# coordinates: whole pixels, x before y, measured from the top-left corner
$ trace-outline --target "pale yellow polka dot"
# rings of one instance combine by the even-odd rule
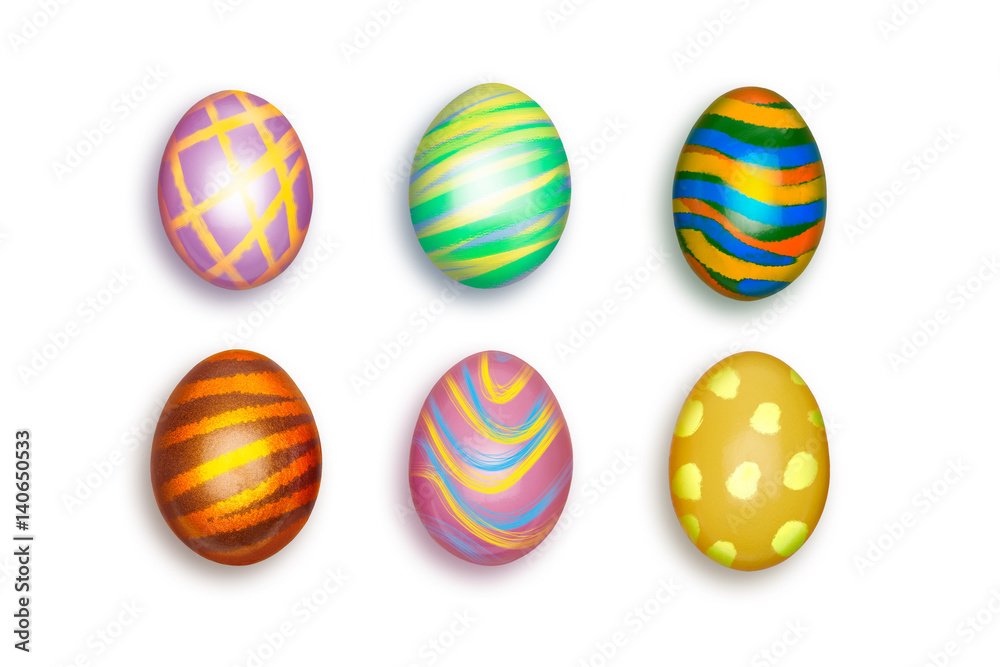
[[[783,477],[783,485],[792,490],[801,490],[807,488],[813,484],[818,472],[818,463],[814,457],[809,452],[799,452],[792,457],[786,466]]]
[[[704,413],[704,407],[701,401],[690,399],[685,402],[680,413],[675,429],[675,437],[688,437],[694,434],[702,424]]]
[[[772,542],[772,548],[778,554],[784,557],[788,557],[795,553],[804,543],[808,535],[809,530],[807,525],[800,521],[788,521],[778,530]]]
[[[696,464],[692,463],[688,463],[683,465],[678,469],[673,478],[671,488],[673,493],[681,499],[697,501],[701,499],[701,493],[702,475],[700,470]]]
[[[808,418],[811,423],[820,428],[825,428],[825,424],[822,415],[819,410],[815,410],[809,412]]]
[[[737,554],[736,548],[731,542],[717,541],[705,552],[708,557],[717,562],[727,567],[731,567]]]
[[[797,385],[801,386],[805,386],[805,382],[793,368],[790,372],[792,382]]]
[[[716,372],[708,382],[708,389],[717,396],[727,400],[735,398],[738,394],[740,383],[740,376],[737,370],[731,367],[725,367]]]
[[[756,431],[762,434],[768,435],[777,434],[780,430],[780,423],[781,411],[779,406],[774,403],[760,403],[750,421],[751,427]]]
[[[739,499],[744,500],[748,500],[756,494],[759,480],[761,476],[761,472],[759,467],[756,463],[750,462],[744,462],[738,466],[726,481],[726,487],[730,494]]]
[[[688,514],[680,517],[680,522],[686,533],[692,542],[696,542],[700,534],[700,524],[697,518],[693,514]]]

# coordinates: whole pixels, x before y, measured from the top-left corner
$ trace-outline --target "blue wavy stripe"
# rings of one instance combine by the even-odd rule
[[[456,247],[455,250],[462,250],[514,237],[542,220],[547,220],[548,225],[554,224],[568,207],[561,207],[553,211],[544,212],[532,217],[527,218],[511,226],[496,229],[484,235],[471,238],[466,242]]]
[[[510,532],[524,529],[529,524],[541,517],[548,509],[562,490],[563,485],[568,484],[572,469],[571,463],[567,463],[560,472],[544,490],[527,506],[508,512],[497,512],[475,505],[480,511],[476,514],[488,523],[482,524]]]
[[[528,457],[539,446],[552,427],[552,422],[548,423],[531,439],[523,443],[516,449],[510,452],[495,455],[487,454],[466,447],[454,434],[435,401],[431,398],[430,407],[434,422],[442,436],[456,453],[463,462],[477,469],[492,472],[502,471],[515,466]]]
[[[822,200],[803,205],[783,206],[769,205],[751,198],[727,185],[691,179],[679,179],[674,182],[673,198],[693,198],[712,202],[732,210],[752,220],[776,227],[792,226],[815,222],[825,217],[826,201]]]
[[[473,382],[470,371],[469,366],[465,365],[462,369],[463,375],[463,382],[465,386],[466,396],[474,405],[480,418],[489,426],[492,431],[500,437],[504,437],[509,434],[521,434],[529,430],[540,417],[542,410],[548,399],[548,391],[541,391],[528,414],[519,426],[507,426],[496,422],[483,404]]]
[[[447,472],[444,466],[426,439],[420,439],[417,444],[423,451],[438,478],[442,481],[449,495],[465,515],[481,526],[502,531],[515,531],[521,529],[539,517],[548,507],[559,492],[560,486],[566,482],[572,471],[568,463],[561,473],[542,494],[529,504],[514,512],[504,513],[493,512],[469,500],[464,494],[465,487],[457,484]]]
[[[744,279],[739,282],[738,287],[740,293],[746,296],[755,297],[763,297],[774,293],[786,287],[790,283],[779,281],[773,281],[750,279]]]
[[[820,160],[819,150],[815,142],[798,146],[778,148],[769,148],[757,146],[743,142],[717,130],[696,128],[689,135],[687,143],[714,149],[737,160],[772,169],[800,167]]]
[[[756,248],[746,244],[734,236],[718,222],[709,218],[692,213],[674,213],[675,228],[699,231],[718,245],[727,253],[742,260],[763,266],[788,266],[794,263],[793,258]]]
[[[476,563],[485,564],[500,562],[494,554],[484,545],[462,531],[430,515],[424,515],[425,526],[431,536],[446,544],[462,555],[466,559]]]

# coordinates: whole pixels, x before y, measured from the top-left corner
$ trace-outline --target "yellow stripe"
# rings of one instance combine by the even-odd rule
[[[541,108],[537,107],[523,109],[512,109],[501,111],[497,108],[487,109],[474,109],[464,112],[463,116],[452,121],[449,125],[426,134],[423,141],[429,142],[438,150],[448,148],[447,141],[468,134],[488,131],[509,129],[513,126],[530,123],[545,122],[551,122],[549,118]],[[531,128],[527,131],[536,132],[545,131],[545,128]],[[518,103],[518,100],[509,100],[504,103]]]
[[[550,238],[530,245],[485,257],[467,260],[455,261],[446,261],[440,258],[449,255],[450,249],[446,249],[428,254],[434,263],[451,278],[461,281],[484,274],[512,263],[556,241]]]
[[[751,165],[736,166],[730,161],[711,155],[700,153],[682,153],[678,166],[678,171],[686,171],[706,174],[718,177],[740,192],[760,202],[773,205],[795,205],[806,204],[821,200],[826,196],[826,186],[825,175],[806,183],[793,185],[776,185],[758,176],[759,172],[769,170],[757,169]]]
[[[448,507],[452,515],[462,526],[469,533],[477,537],[486,543],[508,549],[519,549],[536,545],[549,533],[559,516],[553,515],[545,524],[528,531],[509,531],[489,530],[469,519],[459,506],[453,500],[443,482],[431,471],[422,471],[417,475],[428,480],[435,485],[441,498]]]
[[[219,99],[212,100],[203,107],[209,115],[212,122],[208,126],[193,133],[176,142],[178,152],[218,135],[248,124],[258,120],[263,121],[280,116],[281,112],[272,105],[261,107],[253,107],[245,97],[238,96],[242,103],[251,107],[233,116],[219,120],[213,104]]]
[[[431,417],[425,413],[422,418],[429,437],[437,454],[451,475],[460,481],[463,486],[485,494],[501,493],[516,484],[535,464],[562,430],[561,420],[555,422],[532,453],[515,468],[506,473],[501,477],[487,477],[478,474],[472,469],[458,461],[451,453],[450,449],[443,441]]]
[[[301,235],[297,223],[298,211],[291,191],[295,180],[305,168],[304,151],[294,129],[290,129],[277,144],[272,141],[263,121],[281,116],[281,112],[271,105],[254,108],[245,94],[237,92],[237,96],[248,110],[220,121],[214,108],[214,100],[203,107],[209,115],[211,124],[180,141],[175,141],[169,149],[171,170],[183,204],[183,213],[172,220],[172,231],[190,224],[217,264],[204,273],[212,279],[224,274],[235,282],[239,288],[250,285],[235,269],[234,262],[257,241],[270,267],[257,281],[264,283],[283,268],[275,263],[281,258],[273,257],[263,229],[274,219],[283,201],[286,205],[291,250],[297,248]],[[179,157],[181,151],[201,141],[210,140],[213,136],[218,138],[232,175],[230,183],[210,198],[195,206],[181,175]],[[201,214],[238,193],[250,217],[253,231],[225,257],[202,219]],[[265,153],[244,171],[232,153],[226,132],[252,123],[258,131],[264,144]],[[276,171],[280,185],[279,193],[264,213],[256,217],[245,187],[272,169]],[[301,153],[290,171],[284,160],[296,151]]]
[[[480,434],[491,439],[499,439],[503,444],[514,445],[528,441],[542,429],[545,423],[555,411],[551,401],[547,402],[536,420],[527,430],[520,432],[510,427],[500,427],[507,435],[499,434],[482,420],[476,410],[467,400],[455,381],[449,375],[445,380],[453,406],[461,412],[466,422]]]
[[[313,449],[297,459],[291,466],[280,469],[255,487],[246,489],[241,492],[217,502],[204,509],[195,511],[179,518],[190,524],[204,524],[214,519],[239,512],[253,504],[269,496],[282,487],[303,476],[316,467],[319,461],[318,449]]]
[[[678,233],[691,253],[698,261],[729,278],[734,280],[751,279],[790,282],[803,272],[816,250],[809,251],[796,258],[792,265],[779,267],[762,266],[739,259],[721,251],[707,241],[701,232],[689,229],[678,229]]]
[[[489,371],[489,356],[486,352],[480,355],[480,370],[482,383],[491,401],[498,404],[505,404],[520,394],[535,372],[526,363],[515,377],[510,380],[506,385],[501,385],[493,381]]]
[[[164,484],[162,490],[166,502],[191,489],[201,485],[222,474],[257,459],[263,458],[275,452],[290,448],[308,441],[315,436],[314,424],[303,424],[293,429],[276,433],[256,441],[197,466]]]
[[[203,436],[222,428],[270,418],[296,416],[306,411],[304,400],[295,399],[263,406],[254,406],[236,409],[201,419],[200,421],[177,427],[165,434],[158,444],[159,449],[168,447],[196,436]]]
[[[426,227],[420,232],[420,236],[425,237],[454,229],[481,220],[494,214],[506,204],[515,199],[543,187],[559,175],[568,173],[568,165],[564,163],[559,166],[514,186],[490,194],[484,198],[456,210]]]
[[[241,243],[248,243],[248,247],[256,240],[269,267],[274,264],[274,260],[259,217],[256,212],[246,187],[251,182],[243,173],[239,162],[233,152],[232,143],[227,133],[217,130],[217,137],[224,154],[227,160],[232,177],[232,182],[238,190],[239,198],[251,222],[251,231],[247,233]],[[262,162],[269,167],[267,156],[272,144],[258,126],[258,131],[264,144],[264,155],[254,162],[254,166]],[[213,124],[219,121],[213,105],[208,106]],[[241,99],[241,103],[246,104],[246,100]],[[255,125],[252,114],[250,120]],[[241,113],[237,117],[245,115]]]
[[[450,170],[460,166],[467,159],[459,160],[452,158],[440,163],[426,172],[412,184],[411,190],[413,194],[411,208],[473,182],[531,162],[545,157],[546,151],[531,150],[499,160],[485,160],[478,166],[459,169],[458,173],[446,180],[442,180]]]
[[[192,216],[199,215],[228,199],[239,190],[243,181],[250,184],[276,166],[262,157],[256,161],[248,168],[235,175],[227,185],[209,198],[195,206],[190,198],[185,201],[184,211],[172,220],[173,227],[178,228],[184,226]],[[296,150],[292,147],[298,144],[298,138],[290,133],[278,144],[274,145],[274,149],[280,153],[288,153],[284,157],[290,156]],[[279,161],[283,162],[284,158],[276,155]],[[176,163],[179,170],[179,159]],[[279,171],[279,179],[281,175]]]
[[[804,128],[806,124],[799,113],[793,109],[783,109],[761,106],[729,98],[723,97],[710,107],[709,112],[754,125],[772,128]]]

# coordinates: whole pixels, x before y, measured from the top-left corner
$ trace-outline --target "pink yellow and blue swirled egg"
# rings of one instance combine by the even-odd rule
[[[409,468],[410,489],[416,511],[431,537],[449,552],[469,562],[486,565],[506,564],[523,556],[540,544],[556,524],[565,504],[572,478],[573,456],[570,435],[561,408],[547,383],[531,366],[513,355],[492,351],[475,354],[456,364],[434,385],[421,410],[411,445]]]

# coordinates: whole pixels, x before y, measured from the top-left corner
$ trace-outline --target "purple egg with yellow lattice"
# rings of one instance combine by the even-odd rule
[[[303,244],[312,213],[313,193],[311,174],[303,146],[287,118],[266,100],[248,93],[229,90],[210,95],[193,106],[177,124],[164,152],[159,173],[158,192],[159,209],[164,229],[175,251],[198,276],[215,285],[229,289],[247,289],[266,283],[282,272],[294,259]]]

